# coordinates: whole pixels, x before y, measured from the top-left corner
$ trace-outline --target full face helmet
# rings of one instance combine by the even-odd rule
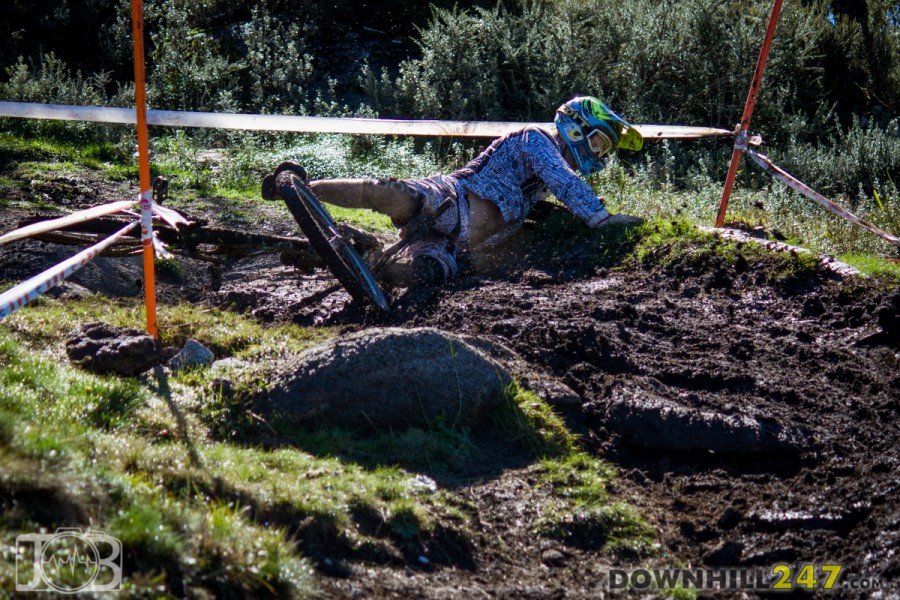
[[[604,168],[605,164],[603,157],[615,148],[624,148],[630,150],[641,150],[643,143],[641,135],[623,119],[597,98],[591,97],[575,97],[559,107],[556,112],[555,123],[560,136],[573,155],[578,169],[585,176]]]

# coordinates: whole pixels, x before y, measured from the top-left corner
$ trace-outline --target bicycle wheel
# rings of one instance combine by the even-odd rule
[[[295,220],[306,235],[310,244],[332,273],[350,294],[355,299],[361,302],[373,304],[385,313],[389,312],[389,304],[383,292],[361,256],[355,250],[339,233],[338,226],[305,183],[290,171],[283,171],[277,175],[276,184],[279,194],[286,204]]]

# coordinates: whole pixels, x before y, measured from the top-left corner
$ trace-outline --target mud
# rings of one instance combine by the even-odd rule
[[[465,275],[452,286],[422,294],[422,303],[409,304],[409,294],[396,296],[392,325],[433,327],[493,339],[513,349],[537,371],[550,374],[580,395],[583,403],[567,415],[593,450],[614,463],[625,475],[619,490],[653,522],[666,555],[686,565],[770,566],[778,562],[803,563],[841,562],[851,574],[874,576],[895,586],[900,578],[900,535],[898,413],[900,406],[900,340],[895,331],[897,293],[857,277],[841,278],[828,271],[780,278],[767,261],[739,261],[729,269],[717,261],[673,261],[666,267],[632,263],[612,271],[586,272],[575,258],[546,260],[530,250],[527,232],[509,249],[510,262],[487,273]],[[584,597],[598,594],[604,560],[583,549],[553,549],[551,564],[542,558],[548,549],[527,540],[527,530],[503,532],[504,543],[523,544],[522,555],[492,564],[490,542],[482,549],[480,569],[462,578],[477,589],[499,596]],[[318,307],[321,323],[342,324],[365,318],[365,312]],[[424,592],[406,578],[373,584],[370,591]],[[478,498],[504,484],[493,481],[469,488]],[[498,516],[488,503],[478,503],[487,521]],[[541,573],[529,576],[527,564]]]
[[[782,277],[769,261],[739,260],[729,267],[706,252],[711,242],[701,242],[682,258],[661,256],[602,268],[586,267],[580,249],[542,253],[527,231],[443,289],[392,291],[392,315],[381,321],[340,292],[321,295],[334,281],[321,271],[306,275],[266,255],[214,267],[186,262],[184,277],[160,288],[161,301],[201,298],[210,304],[251,314],[263,321],[335,326],[348,333],[371,326],[428,327],[484,338],[510,348],[539,376],[558,383],[578,400],[557,403],[591,451],[614,463],[622,475],[611,492],[639,509],[653,524],[661,548],[646,564],[771,566],[776,563],[842,563],[848,573],[880,578],[885,585],[900,585],[900,437],[897,424],[900,410],[900,336],[897,331],[899,296],[878,282],[823,272]],[[535,537],[536,495],[526,468],[506,448],[484,455],[482,469],[439,477],[439,485],[454,489],[476,507],[481,529],[465,552],[448,549],[441,563],[353,563],[334,577],[323,567],[322,586],[333,596],[457,597],[461,595],[536,598],[595,597],[603,591],[611,560],[593,550]],[[0,248],[0,281],[20,278],[20,268],[41,266],[37,256],[60,251],[57,246],[32,244],[17,262],[6,248]],[[101,280],[79,283],[104,292]],[[290,229],[283,221],[273,228]]]

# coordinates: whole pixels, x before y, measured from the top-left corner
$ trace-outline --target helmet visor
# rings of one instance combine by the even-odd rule
[[[613,144],[609,137],[604,133],[597,129],[595,129],[587,135],[587,140],[589,148],[596,156],[603,157],[612,150]]]

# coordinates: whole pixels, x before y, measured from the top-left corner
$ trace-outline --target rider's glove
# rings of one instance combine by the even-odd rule
[[[635,225],[643,223],[644,219],[634,216],[623,214],[614,214],[612,215],[607,215],[606,217],[595,222],[590,223],[590,226],[594,228],[601,228],[613,224],[628,224]]]

